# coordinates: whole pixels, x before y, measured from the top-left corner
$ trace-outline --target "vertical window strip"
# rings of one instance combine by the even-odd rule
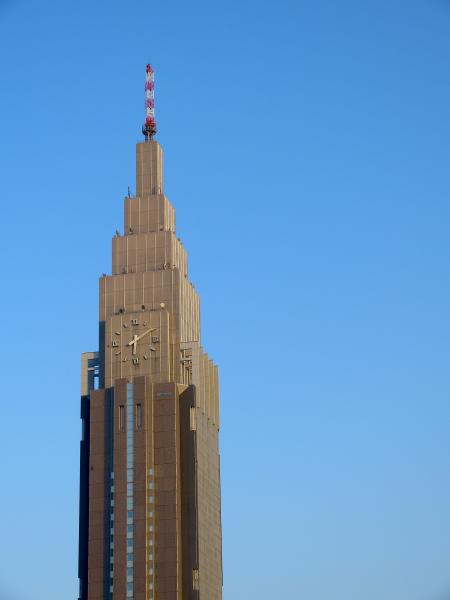
[[[137,430],[141,430],[142,426],[142,406],[139,402],[139,404],[136,404],[136,428]]]
[[[109,407],[110,422],[109,425],[109,441],[108,448],[109,458],[108,463],[109,481],[105,481],[106,492],[109,496],[108,518],[109,517],[108,529],[109,531],[109,563],[106,567],[109,571],[109,596],[107,593],[107,587],[105,591],[105,597],[109,600],[113,600],[114,586],[114,562],[115,558],[114,553],[114,541],[115,537],[114,516],[114,494],[115,490],[114,469],[114,439],[115,423],[118,419],[115,415],[115,405],[114,398],[111,397]]]
[[[154,581],[154,545],[155,541],[154,538],[155,534],[154,519],[154,495],[150,496],[149,494],[154,494],[154,468],[152,467],[148,469],[147,480],[147,562],[147,575],[148,579],[147,584],[147,600],[153,600],[153,594],[155,582]]]
[[[127,534],[127,553],[132,554],[133,560],[126,563],[127,598],[132,600],[134,596],[134,585],[132,576],[128,574],[134,572],[134,536],[133,532],[134,518],[134,431],[135,427],[134,400],[134,389],[133,384],[127,383],[127,397],[126,414],[127,412],[126,427],[127,443],[126,447],[127,467],[127,523],[131,530],[131,534]]]

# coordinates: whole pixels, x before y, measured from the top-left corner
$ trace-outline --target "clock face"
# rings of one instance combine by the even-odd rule
[[[151,327],[148,321],[134,318],[127,321],[123,321],[121,329],[117,329],[111,333],[111,347],[112,353],[116,360],[124,362],[130,361],[135,366],[139,365],[141,361],[149,360],[152,356],[156,356],[160,340],[158,327]]]
[[[161,371],[162,367],[161,358],[168,359],[168,316],[166,310],[117,315],[113,315],[107,324],[106,331],[106,348],[107,364],[110,368],[110,377],[114,379],[120,377],[155,374]],[[163,345],[163,352],[160,351]]]

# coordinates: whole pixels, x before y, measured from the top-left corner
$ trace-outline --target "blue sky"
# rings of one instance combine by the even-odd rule
[[[177,209],[178,231],[190,256],[190,275],[202,297],[202,337],[209,352],[221,367],[224,600],[270,599],[345,600],[445,600],[450,597],[450,235],[450,1],[440,0],[333,0],[193,2],[41,1],[0,0],[0,110],[2,303],[3,426],[0,441],[3,480],[0,498],[0,600],[56,600],[77,598],[77,539],[80,352],[97,349],[98,276],[110,270],[110,238],[122,224],[122,201],[129,185],[134,190],[134,144],[142,138],[144,65],[150,60],[156,71],[156,117],[165,157],[166,193]]]

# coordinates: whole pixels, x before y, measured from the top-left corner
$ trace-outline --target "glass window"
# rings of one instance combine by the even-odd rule
[[[140,404],[136,404],[136,427],[139,431],[142,427],[142,405]]]
[[[133,568],[127,568],[127,576],[133,576],[133,570],[134,572]]]
[[[134,560],[134,558],[132,557],[134,557],[133,553],[128,553],[127,556],[127,561],[131,561],[130,562]]]
[[[127,527],[127,531],[129,532],[133,532],[134,530],[134,529],[133,525],[128,525]]]
[[[127,591],[133,591],[133,583],[127,583]]]
[[[133,510],[129,510],[128,512],[127,510],[127,518],[128,518],[132,519],[133,517]]]
[[[125,409],[124,405],[120,405],[119,408],[119,430],[123,432],[124,430],[125,432]]]

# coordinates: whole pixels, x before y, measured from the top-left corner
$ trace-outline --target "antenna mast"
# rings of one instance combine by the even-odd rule
[[[151,140],[156,133],[156,129],[154,105],[154,72],[150,64],[147,64],[146,69],[145,96],[145,102],[146,116],[145,123],[142,128],[142,131],[147,141]]]

